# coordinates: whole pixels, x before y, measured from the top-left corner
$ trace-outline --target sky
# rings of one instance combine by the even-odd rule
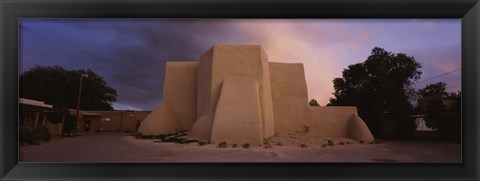
[[[19,73],[27,71],[35,65],[48,66],[59,65],[68,70],[83,69],[91,69],[105,79],[109,86],[117,90],[118,97],[113,106],[115,110],[152,110],[162,102],[162,92],[166,61],[198,61],[201,54],[215,44],[238,44],[261,45],[267,54],[270,62],[303,63],[307,83],[309,99],[316,99],[321,106],[326,105],[334,92],[332,79],[342,76],[342,71],[349,65],[362,62],[370,55],[372,48],[380,47],[393,53],[404,53],[422,64],[422,77],[415,85],[417,89],[440,81],[447,82],[447,92],[461,91],[461,19],[331,19],[176,19],[22,19],[18,22],[23,26],[20,32]]]

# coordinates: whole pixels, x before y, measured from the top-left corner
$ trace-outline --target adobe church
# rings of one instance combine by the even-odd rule
[[[199,62],[167,62],[164,81],[163,102],[143,120],[138,131],[143,135],[155,135],[172,133],[183,130],[190,130],[190,136],[209,140],[213,143],[219,143],[224,141],[230,144],[241,144],[262,145],[263,139],[272,136],[276,133],[303,134],[312,137],[332,137],[347,138],[369,142],[375,140],[370,131],[362,119],[358,116],[356,107],[332,106],[309,106],[307,88],[303,65],[299,63],[287,63],[269,62],[267,55],[260,45],[215,45],[201,55]]]

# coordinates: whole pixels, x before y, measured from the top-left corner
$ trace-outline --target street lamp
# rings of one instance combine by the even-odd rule
[[[84,77],[86,78],[89,76],[86,74],[82,74],[80,78],[80,84],[79,89],[77,102],[76,115],[76,120],[75,124],[74,133],[76,136],[78,126],[79,118],[79,109],[81,97],[83,83],[83,79]]]

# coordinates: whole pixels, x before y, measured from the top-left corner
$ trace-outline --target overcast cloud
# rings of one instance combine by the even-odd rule
[[[201,54],[215,44],[261,44],[269,56],[269,61],[304,63],[309,98],[316,98],[321,105],[327,104],[333,90],[332,78],[341,77],[341,71],[349,65],[364,61],[373,47],[378,46],[394,53],[405,53],[423,64],[421,80],[461,68],[461,20],[256,20],[226,19],[213,20],[203,19],[109,19],[103,20],[93,19],[59,20],[24,19],[20,21],[23,28],[20,34],[20,71],[24,72],[34,65],[59,65],[67,69],[91,69],[104,77],[108,84],[118,91],[117,102],[113,104],[115,109],[133,109],[150,110],[161,103],[165,61],[197,61]],[[461,70],[415,86],[422,88],[425,84],[446,81],[448,91],[458,91],[461,86]]]

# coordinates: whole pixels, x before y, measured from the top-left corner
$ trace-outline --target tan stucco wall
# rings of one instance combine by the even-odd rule
[[[273,103],[275,122],[275,133],[295,133],[303,130],[307,120],[308,96],[307,88],[304,71],[303,64],[299,63],[282,63],[270,62],[270,77],[272,92]]]
[[[210,139],[211,134],[211,130],[213,123],[213,115],[215,108],[211,105],[213,96],[212,95],[211,80],[212,82],[212,70],[213,52],[213,48],[211,48],[201,55],[197,70],[197,119],[192,127],[191,134],[192,136],[205,139]]]
[[[211,105],[213,97],[212,94],[212,86],[211,88],[212,80],[212,70],[213,52],[213,48],[211,48],[201,55],[198,66],[197,83],[197,119],[199,119],[203,116],[210,112],[214,111],[215,107]]]
[[[349,124],[349,130],[348,128],[349,134],[349,138],[351,138],[357,140],[361,140],[369,142],[375,140],[373,136],[365,123],[357,114],[353,114],[350,119]]]
[[[307,134],[308,136],[317,137],[342,137],[349,138],[357,140],[370,141],[374,140],[373,136],[366,125],[362,119],[358,116],[356,107],[348,106],[310,106],[308,110],[309,115],[308,122],[309,130]]]
[[[142,120],[144,120],[146,116],[151,112],[148,111],[117,111],[117,115],[118,113],[122,114],[122,122],[120,130],[123,132],[137,132],[137,124],[140,124]],[[124,113],[119,113],[122,112]]]
[[[263,79],[263,85],[260,85],[260,98],[262,110],[263,128],[263,137],[266,137],[273,136],[275,132],[275,121],[273,109],[273,101],[270,77],[270,70],[268,58],[267,54],[265,52],[261,46],[257,45],[256,45],[260,51],[261,55],[262,63],[263,71],[262,69]]]
[[[309,126],[309,130],[307,134],[310,136],[319,137],[349,137],[349,125],[350,119],[353,114],[357,114],[357,110],[356,107],[342,106],[309,106],[308,112],[309,116],[307,125]]]
[[[261,111],[262,113],[263,130],[264,136],[270,136],[274,134],[274,121],[272,100],[271,96],[270,81],[268,58],[260,46],[256,45],[244,45],[240,46],[236,45],[216,45],[201,56],[198,71],[198,108],[197,117],[201,117],[209,112],[213,115],[216,109],[221,90],[221,84],[225,77],[233,75],[238,76],[245,76],[250,77],[257,81],[259,85]],[[206,127],[194,126],[195,129],[207,129]],[[199,131],[197,130],[192,130],[192,132],[208,132],[208,130]],[[205,119],[211,116],[204,116]],[[203,121],[206,122],[214,122],[212,121]]]
[[[90,120],[90,132],[96,132],[100,131],[107,132],[119,132],[117,131],[126,132],[136,132],[138,124],[147,117],[150,113],[150,111],[124,111],[120,110],[110,111],[103,111],[89,110],[85,111],[80,109],[79,114],[79,125],[77,131],[80,132],[84,132],[85,128],[85,120]],[[87,116],[82,113],[87,112],[91,114],[99,114],[95,116]],[[75,110],[70,110],[71,114],[75,116]],[[110,119],[107,122],[105,118]]]
[[[84,121],[86,120],[90,120],[90,132],[96,132],[101,130],[104,132],[114,132],[121,131],[122,124],[123,118],[122,120],[123,113],[120,111],[88,111],[86,112],[93,113],[97,113],[101,115],[97,116],[82,116],[82,120]],[[84,131],[84,122],[82,122],[81,127],[82,127],[82,131]],[[106,117],[110,119],[110,121],[105,121]]]
[[[361,118],[357,116],[357,111],[355,107],[309,107],[307,88],[303,64],[280,63],[268,62],[268,57],[261,47],[257,45],[215,45],[200,56],[200,62],[183,62],[167,63],[166,74],[164,83],[164,100],[160,106],[145,118],[140,127],[139,133],[157,135],[191,128],[191,136],[208,139],[214,142],[223,141],[238,143],[248,142],[252,144],[261,144],[261,138],[272,136],[275,132],[280,133],[297,133],[305,131],[305,126],[309,127],[307,134],[314,137],[344,137],[367,140],[373,138],[370,132]]]
[[[168,102],[163,102],[143,120],[139,128],[138,132],[144,135],[152,135],[167,134],[176,132],[184,129],[182,124],[169,105]]]
[[[56,137],[60,137],[62,132],[63,125],[62,123],[54,124],[49,121],[46,121],[44,127],[45,125],[45,127],[49,132],[51,136],[55,138]]]
[[[262,123],[261,108],[259,96],[259,87],[257,81],[249,77],[241,76],[232,76],[225,78],[222,84],[222,89],[215,114],[211,134],[211,143],[219,143],[225,141],[229,144],[243,144],[248,143],[254,145],[262,145]]]
[[[213,124],[214,117],[213,112],[208,112],[198,119],[193,126],[191,132],[191,136],[208,140],[210,140],[211,136],[211,131]]]
[[[181,130],[186,130],[191,129],[197,118],[197,107],[196,103],[197,99],[197,86],[198,62],[166,62],[166,68],[164,82],[163,97],[163,101],[160,106],[156,109],[142,121],[141,125],[138,132],[147,135],[154,135],[170,133]],[[165,125],[157,125],[163,123]]]
[[[196,106],[197,98],[197,82],[198,62],[167,62],[166,65],[163,94],[163,101],[168,102],[171,107],[173,111],[178,117],[182,124],[185,129],[191,129],[193,125],[197,118],[197,104]]]

